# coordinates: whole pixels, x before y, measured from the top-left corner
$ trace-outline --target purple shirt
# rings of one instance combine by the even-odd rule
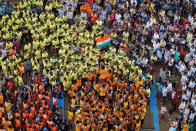
[[[16,48],[16,50],[18,50],[20,46],[20,42],[21,41],[17,40],[13,42],[13,46],[17,47]]]
[[[72,5],[72,7],[74,10],[75,11],[77,7],[77,3],[75,2],[73,2]]]

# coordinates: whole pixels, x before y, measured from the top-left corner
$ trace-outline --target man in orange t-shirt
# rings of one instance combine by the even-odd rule
[[[88,10],[90,6],[87,2],[82,9],[85,11],[83,12],[87,12],[87,10]]]
[[[21,127],[21,123],[19,117],[16,117],[15,124],[16,124],[16,128],[17,128]]]
[[[94,11],[93,12],[91,15],[91,22],[96,22],[97,17],[97,13],[96,15]]]
[[[76,131],[81,131],[82,124],[77,120],[75,124],[76,126]]]
[[[85,7],[83,6],[80,7],[80,12],[82,13],[83,12]]]
[[[93,10],[90,6],[87,10],[88,17],[92,17]]]
[[[57,131],[57,129],[54,124],[51,126],[51,131]]]
[[[24,67],[24,63],[21,63],[20,66],[18,66],[20,74],[24,74],[25,70]]]

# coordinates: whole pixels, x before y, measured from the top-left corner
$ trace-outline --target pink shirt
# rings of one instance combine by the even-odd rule
[[[176,25],[180,25],[176,22],[174,22],[173,26],[175,27]]]
[[[110,16],[110,20],[114,20],[115,18],[115,14],[111,14]]]

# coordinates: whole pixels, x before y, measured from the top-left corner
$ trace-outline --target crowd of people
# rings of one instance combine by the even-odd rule
[[[67,15],[62,15],[62,5],[56,1],[51,1],[44,5],[42,1],[36,1],[36,3],[31,3],[23,0],[19,5],[15,5],[11,16],[7,13],[2,16],[1,22],[3,23],[1,30],[1,90],[1,109],[1,129],[10,130],[60,130],[65,130],[71,128],[72,122],[76,122],[77,130],[81,128],[85,130],[86,122],[97,125],[97,129],[103,128],[107,129],[120,128],[135,128],[139,130],[146,112],[145,107],[150,93],[147,84],[143,89],[144,76],[141,69],[130,60],[126,55],[124,44],[122,48],[108,47],[98,50],[96,46],[96,39],[108,33],[103,32],[102,21],[96,18],[95,21],[87,17],[87,19],[82,18],[78,24],[73,18],[74,10],[71,5],[68,4]],[[85,113],[92,111],[89,109],[83,109],[83,105],[79,106],[82,110],[79,112],[86,114],[80,117],[88,118],[86,121],[76,120],[75,113],[77,111],[75,99],[91,104],[85,99],[89,97],[97,98],[98,95],[99,97],[96,103],[103,107],[100,116],[94,106],[94,114],[96,113],[100,120],[96,122],[89,119],[93,118]],[[57,108],[58,102],[57,98],[62,97],[62,92],[68,93],[71,99],[72,105],[69,114],[69,119],[72,113],[74,113],[74,118],[69,120],[68,123],[64,123],[59,115],[60,109]],[[130,65],[132,73],[134,72],[134,78],[131,78],[131,92],[123,90],[127,87],[127,82]],[[121,95],[128,95],[122,99],[120,103],[114,103],[114,99],[120,99]],[[114,116],[111,116],[115,108],[116,112],[116,123],[112,125]],[[83,7],[87,8],[87,10],[91,10],[91,5],[83,3]],[[110,107],[105,107],[105,98],[110,102]],[[105,119],[102,118],[106,109],[108,110],[108,115],[105,114]],[[119,108],[123,105],[126,112]],[[84,97],[83,95],[88,93],[92,95]],[[82,128],[77,125],[82,123]],[[106,81],[112,83],[106,85]],[[75,94],[80,92],[81,94],[78,96]],[[96,89],[94,85],[99,85]],[[121,116],[117,114],[121,111]],[[111,119],[109,124],[107,119]],[[111,97],[108,99],[108,94]],[[82,7],[80,11],[83,12]],[[65,126],[66,124],[71,126]],[[133,123],[128,123],[130,121]],[[130,127],[126,125],[131,125]]]
[[[122,130],[126,131],[135,130],[140,130],[146,113],[146,106],[149,102],[152,82],[152,75],[155,71],[155,65],[165,65],[160,71],[160,79],[157,85],[157,96],[162,96],[162,103],[161,114],[167,113],[166,104],[167,100],[171,98],[172,108],[168,109],[170,115],[171,126],[170,130],[193,130],[195,119],[196,104],[195,83],[195,19],[194,9],[196,4],[194,0],[128,0],[115,0],[117,1],[103,0],[60,0],[33,0],[31,1],[22,1],[18,4],[13,6],[9,4],[1,4],[0,37],[0,46],[1,50],[0,57],[1,88],[0,101],[0,113],[1,129],[10,130],[67,130],[74,127],[77,131],[81,130],[85,131],[102,129],[105,130]],[[63,121],[61,111],[58,107],[58,98],[65,97],[69,96],[71,105],[66,123]],[[109,34],[111,44],[101,49],[97,48],[96,40],[105,36]],[[176,111],[179,106],[179,118],[172,118],[172,112]],[[180,76],[180,83],[177,83],[177,76]]]
[[[160,69],[160,79],[157,85],[157,96],[162,96],[162,104],[161,113],[164,114],[168,111],[169,117],[170,122],[171,120],[171,126],[170,130],[176,130],[176,129],[185,131],[188,130],[193,130],[195,120],[196,116],[196,102],[195,104],[196,96],[196,92],[195,88],[196,86],[195,79],[196,63],[195,59],[196,55],[195,47],[196,49],[195,32],[195,15],[193,11],[191,11],[195,9],[195,1],[187,1],[182,3],[179,1],[174,1],[173,3],[169,3],[172,1],[167,1],[161,10],[159,11],[157,20],[159,21],[158,27],[159,27],[158,31],[155,31],[151,38],[151,41],[153,45],[153,49],[156,53],[158,63],[167,65]],[[166,101],[171,101],[171,105],[166,109]],[[171,115],[178,110],[180,116],[176,116]],[[147,23],[146,26],[151,25],[151,23]],[[180,80],[177,81],[178,77]]]
[[[134,77],[130,79],[130,85],[131,86],[127,87],[127,75],[126,71],[124,77],[124,71],[116,70],[115,69],[116,64],[112,64],[115,66],[110,66],[106,63],[112,61],[111,57],[106,58],[106,54],[105,55],[104,60],[100,64],[95,67],[97,68],[93,73],[89,72],[86,76],[84,84],[79,78],[74,85],[72,82],[72,88],[68,92],[68,94],[71,99],[71,107],[68,112],[68,116],[70,125],[75,124],[76,130],[96,130],[100,129],[107,130],[114,130],[112,129],[121,130],[119,129],[128,130],[135,130],[139,131],[141,126],[143,123],[146,112],[146,105],[149,99],[150,95],[150,84],[151,86],[150,76],[146,80],[141,71],[135,64],[131,63],[131,71]],[[119,55],[115,53],[110,55],[125,58],[123,55]],[[124,63],[125,68],[127,65],[126,60],[122,60]],[[123,72],[123,74],[120,73]],[[105,52],[106,53],[110,52]]]

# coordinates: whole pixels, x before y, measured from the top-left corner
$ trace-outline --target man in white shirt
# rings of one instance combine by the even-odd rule
[[[162,106],[161,109],[160,114],[161,112],[161,116],[164,120],[164,115],[167,110],[165,106]]]
[[[185,56],[184,60],[187,64],[190,59],[190,53],[187,53]]]
[[[192,78],[189,83],[188,87],[192,89],[194,89],[194,88],[196,84],[194,80],[193,82],[193,78]]]
[[[152,27],[152,24],[150,19],[146,24],[145,28],[149,29],[147,28]]]
[[[152,39],[153,47],[153,48],[154,53],[160,46],[160,44],[158,40]]]
[[[170,95],[171,97],[172,85],[172,84],[169,80],[167,83],[167,93],[171,94]]]
[[[159,74],[162,82],[164,82],[166,78],[166,71],[165,73],[164,69],[160,69],[160,73]]]
[[[189,21],[192,26],[194,22],[194,19],[192,15],[191,14],[188,18]]]
[[[130,15],[127,11],[123,16],[124,17],[124,21],[129,21],[130,19]]]
[[[1,50],[3,58],[4,57],[8,56],[7,55],[7,50],[5,46],[2,46]]]
[[[87,20],[87,16],[86,12],[83,11],[80,16],[81,21],[84,17],[85,20]]]
[[[72,25],[73,15],[74,10],[73,10],[72,6],[69,6],[69,7],[67,11],[67,16],[68,24],[71,26]]]
[[[162,90],[163,100],[162,98],[163,105],[165,105],[167,94],[168,90],[167,92],[167,89],[165,85]]]
[[[147,66],[148,60],[145,56],[142,61],[142,62],[145,66],[146,64]]]
[[[171,47],[170,51],[173,56],[175,53],[174,47],[175,48],[176,47],[172,46],[172,49]]]
[[[186,103],[183,99],[181,103],[182,104],[180,104],[178,109],[179,109],[180,112],[183,112],[186,106]]]
[[[181,83],[186,83],[188,80],[187,75],[183,72],[180,74],[182,75],[181,79]]]
[[[188,107],[186,107],[183,113],[183,117],[185,121],[186,120],[190,112],[190,108]]]
[[[153,36],[153,39],[158,40],[159,39],[159,35],[156,31]]]
[[[144,57],[141,62],[142,68],[144,71],[145,73],[147,65],[148,61],[149,60],[145,57]]]
[[[179,69],[179,71],[180,73],[185,71],[186,69],[186,67],[184,63],[181,63]]]
[[[171,55],[170,51],[167,49],[165,49],[164,56],[165,63],[167,63],[169,59],[169,58]]]
[[[196,112],[193,110],[191,110],[191,112],[189,116],[190,121],[193,122],[195,117],[196,117]]]
[[[69,6],[73,3],[72,2],[71,0],[66,0],[66,5]]]
[[[172,56],[169,58],[168,65],[171,72],[172,74],[173,70],[173,67],[172,67],[174,63],[174,58]]]
[[[194,45],[193,44],[190,48],[190,54],[192,57],[195,51]]]
[[[179,71],[180,67],[182,63],[181,59],[179,62],[175,64],[176,69]]]
[[[196,112],[196,93],[193,92],[191,99],[191,106],[194,110],[194,107]]]
[[[190,88],[189,87],[186,93],[186,95],[188,99],[189,101],[191,97],[191,93],[192,93]]]
[[[163,51],[160,47],[158,50],[157,48],[157,57],[159,61],[162,61]]]
[[[168,65],[170,67],[172,67],[174,63],[174,58],[172,56],[169,58]]]
[[[118,23],[119,23],[122,16],[121,15],[119,12],[117,12],[115,18]]]
[[[130,0],[130,3],[133,4],[133,3],[137,5],[137,0]]]

